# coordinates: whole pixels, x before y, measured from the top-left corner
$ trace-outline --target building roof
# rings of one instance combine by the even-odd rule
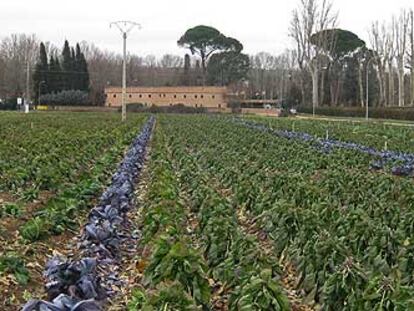
[[[127,93],[205,93],[227,93],[227,87],[203,86],[179,86],[177,87],[127,87]],[[105,93],[122,93],[122,88],[120,87],[105,87]]]

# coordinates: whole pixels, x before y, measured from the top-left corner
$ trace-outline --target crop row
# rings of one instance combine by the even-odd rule
[[[217,180],[233,194],[229,198],[235,204],[242,207],[265,231],[273,241],[274,254],[281,259],[287,259],[297,270],[297,288],[302,291],[306,300],[326,310],[369,310],[381,308],[402,310],[413,309],[413,283],[412,272],[413,258],[412,224],[414,216],[411,210],[414,195],[411,179],[399,178],[365,170],[370,160],[368,156],[352,150],[333,150],[329,155],[315,151],[311,146],[295,140],[288,140],[219,119],[204,117],[170,117],[168,121],[170,133],[176,137],[187,137],[181,143],[199,153],[198,161],[210,175],[209,180]]]
[[[108,133],[111,137],[106,146],[90,161],[85,169],[77,172],[77,179],[68,182],[62,177],[62,184],[43,198],[29,203],[21,200],[15,201],[13,197],[8,195],[4,197],[0,191],[0,197],[7,200],[0,203],[0,276],[2,280],[0,287],[0,304],[11,307],[19,304],[29,296],[29,290],[41,283],[41,273],[40,268],[55,248],[59,251],[67,251],[61,241],[65,239],[69,240],[78,230],[79,226],[84,220],[88,211],[95,203],[97,197],[103,190],[129,144],[136,134],[137,128],[141,127],[144,121],[144,116],[131,117],[127,125],[120,125],[119,129],[115,129],[114,115],[94,114],[78,117],[83,122],[79,123],[77,114],[60,115],[34,114],[29,118],[36,121],[34,128],[42,126],[62,132],[71,131],[72,126],[84,129],[86,137],[90,136],[87,131],[95,131],[94,124],[109,122],[113,122],[114,129],[108,129]],[[10,115],[11,119],[1,125],[10,128],[22,128],[25,122],[21,116]],[[25,135],[37,135],[37,133],[28,131]],[[81,154],[84,146],[80,145],[78,150]],[[88,145],[94,143],[84,141]],[[90,125],[82,124],[89,121]]]
[[[66,188],[67,183],[76,182],[81,174],[91,169],[95,165],[95,160],[127,133],[129,133],[134,122],[120,125],[116,115],[88,114],[83,115],[64,114],[60,115],[52,114],[47,115],[37,114],[15,117],[16,119],[0,121],[0,130],[1,134],[0,143],[0,190],[14,193],[24,200],[36,199],[41,191],[55,191]],[[0,117],[6,118],[7,114]],[[133,118],[138,119],[143,117]]]
[[[134,186],[144,163],[146,149],[155,120],[151,117],[140,134],[134,141],[112,178],[111,184],[101,197],[97,206],[91,210],[88,222],[85,226],[79,246],[79,253],[76,260],[69,260],[58,258],[54,258],[47,263],[45,275],[47,279],[46,288],[50,302],[38,300],[30,300],[23,309],[27,311],[42,310],[64,311],[69,310],[100,310],[100,303],[112,292],[111,285],[120,284],[113,272],[119,265],[121,245],[125,240],[129,239],[132,233],[125,228],[127,213],[130,208],[133,197]]]
[[[152,152],[150,170],[151,174],[149,194],[146,199],[148,205],[144,208],[143,231],[143,242],[152,251],[142,260],[144,268],[143,289],[135,291],[129,306],[131,310],[163,310],[166,306],[176,310],[194,310],[195,306],[202,308],[241,310],[288,310],[287,300],[278,283],[280,269],[276,260],[260,249],[258,241],[254,236],[245,234],[241,229],[236,216],[236,210],[227,198],[220,193],[220,189],[208,182],[208,177],[198,165],[196,156],[186,149],[181,137],[169,131],[165,118],[160,120]]]
[[[379,170],[384,168],[386,166],[392,166],[391,171],[394,175],[403,176],[414,176],[414,154],[405,153],[387,150],[378,151],[374,148],[352,142],[345,142],[329,138],[324,139],[316,137],[306,132],[302,132],[283,130],[276,130],[262,123],[240,119],[235,119],[235,121],[245,125],[246,126],[255,129],[273,134],[283,138],[299,140],[313,145],[317,149],[323,152],[329,153],[334,148],[348,149],[367,154],[371,156],[375,159],[370,166],[371,169]]]
[[[296,118],[267,118],[248,116],[245,119],[264,124],[275,130],[279,130],[297,132],[304,132],[321,139],[327,138],[347,142],[356,143],[380,150],[393,150],[404,153],[414,153],[414,128],[410,126],[389,125],[385,123],[344,121],[312,120],[307,120]]]

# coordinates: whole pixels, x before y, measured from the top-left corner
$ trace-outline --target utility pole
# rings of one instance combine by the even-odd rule
[[[123,41],[123,62],[122,85],[122,121],[126,121],[126,101],[127,97],[126,80],[126,42],[129,32],[131,32],[134,27],[141,29],[141,25],[137,23],[129,21],[116,21],[118,22],[114,22],[110,23],[110,28],[113,26],[117,27],[120,31],[122,35]]]
[[[26,78],[26,94],[24,102],[24,112],[27,113],[29,112],[30,98],[31,97],[30,90],[30,67],[29,52],[27,52],[27,59]]]

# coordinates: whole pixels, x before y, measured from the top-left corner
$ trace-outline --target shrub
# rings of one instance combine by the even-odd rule
[[[0,110],[17,110],[17,98],[9,98],[4,101],[0,102]]]
[[[40,97],[39,103],[43,105],[72,105],[76,106],[78,105],[83,106],[90,105],[91,103],[88,92],[76,90],[65,90],[67,91],[62,91],[58,93],[45,94]]]

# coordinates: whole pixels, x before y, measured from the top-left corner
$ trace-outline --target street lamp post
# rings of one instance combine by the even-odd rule
[[[367,122],[369,119],[369,69],[370,63],[376,58],[372,57],[367,63],[366,74],[366,107],[365,118]]]

